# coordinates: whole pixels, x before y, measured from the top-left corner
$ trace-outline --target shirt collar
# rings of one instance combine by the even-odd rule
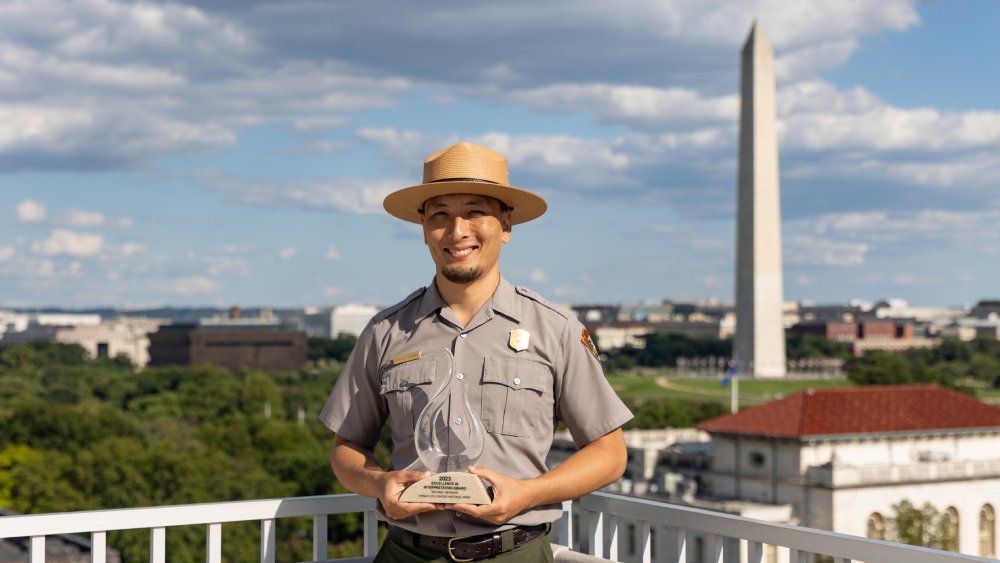
[[[484,306],[491,307],[493,311],[507,316],[516,322],[520,322],[520,312],[514,286],[501,275],[500,283],[491,299]],[[431,282],[423,294],[417,313],[418,318],[422,318],[447,306],[438,291],[433,278]]]

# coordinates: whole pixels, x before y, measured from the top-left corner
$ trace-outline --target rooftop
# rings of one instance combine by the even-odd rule
[[[697,427],[708,432],[772,437],[795,438],[852,434],[871,434],[897,432],[915,432],[984,428],[1000,428],[1000,408],[989,405],[969,396],[935,385],[897,385],[826,389],[808,389],[781,399],[734,414],[721,416],[702,423]]]

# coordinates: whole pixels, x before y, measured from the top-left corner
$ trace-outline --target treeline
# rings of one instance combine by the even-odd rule
[[[332,434],[316,420],[341,365],[276,373],[248,371],[235,375],[215,367],[171,367],[146,369],[136,374],[126,358],[88,360],[80,346],[39,342],[0,348],[0,498],[0,506],[22,513],[69,511],[327,494],[346,492],[334,479],[328,463]],[[278,561],[306,560],[311,557],[311,519],[282,519],[278,525]],[[228,561],[250,561],[258,558],[259,527],[258,523],[224,524],[223,558]],[[167,547],[171,561],[184,562],[203,559],[205,526],[168,528]],[[360,516],[330,517],[334,552],[360,552]],[[125,561],[148,561],[148,530],[109,533],[109,546],[120,550]],[[384,463],[389,452],[382,443],[376,453]]]
[[[676,367],[678,358],[704,358],[709,357],[732,358],[732,340],[706,337],[692,337],[676,333],[655,333],[644,336],[644,347],[638,348],[629,346],[616,350],[602,350],[607,356],[606,368],[610,372],[626,371],[639,367]],[[808,335],[788,334],[786,338],[786,354],[789,360],[832,358],[848,359],[852,357],[849,345],[817,335]]]
[[[937,347],[925,349],[914,349],[896,353],[889,353],[874,351],[848,363],[847,368],[848,377],[856,384],[881,384],[936,383],[950,388],[963,389],[971,382],[1000,388],[1000,340],[975,339],[967,342],[954,339],[946,339]]]

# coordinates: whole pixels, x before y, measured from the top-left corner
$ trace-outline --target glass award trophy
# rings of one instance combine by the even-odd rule
[[[418,459],[406,469],[416,471],[430,471],[434,474],[410,485],[400,496],[401,502],[489,504],[491,500],[480,478],[467,472],[467,466],[476,466],[483,453],[485,441],[481,423],[469,403],[466,382],[462,374],[456,374],[454,357],[449,349],[444,349],[448,369],[447,374],[419,415],[415,426],[414,439]]]

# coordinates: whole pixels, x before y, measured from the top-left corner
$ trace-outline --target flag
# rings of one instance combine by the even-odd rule
[[[722,378],[721,383],[721,387],[728,387],[732,376],[736,375],[738,371],[738,363],[733,362],[730,368],[725,373]]]

